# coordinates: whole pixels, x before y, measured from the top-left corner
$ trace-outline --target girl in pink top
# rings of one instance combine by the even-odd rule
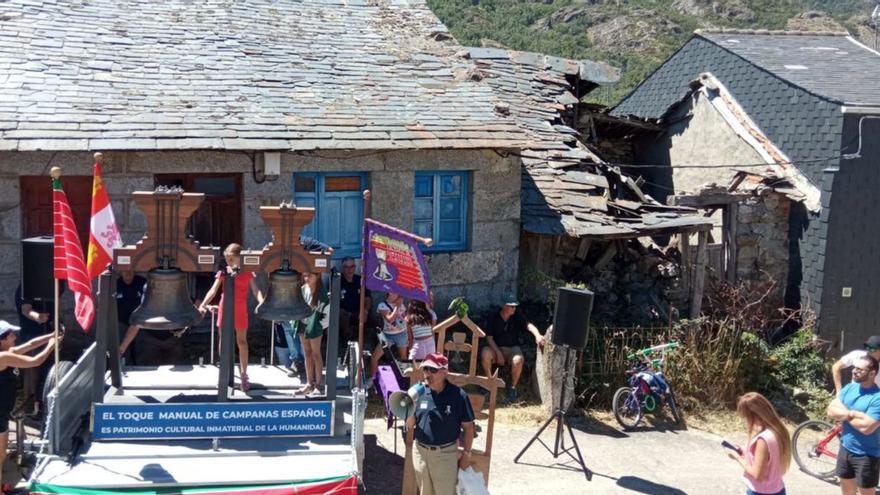
[[[728,456],[739,462],[744,470],[744,481],[747,486],[747,495],[785,495],[785,489],[782,477],[789,467],[791,455],[791,442],[789,434],[772,405],[762,394],[751,392],[740,397],[737,402],[737,412],[746,422],[749,440],[746,450],[738,454],[729,452]]]

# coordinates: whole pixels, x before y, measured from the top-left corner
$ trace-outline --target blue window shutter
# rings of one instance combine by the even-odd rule
[[[294,201],[298,205],[316,208],[315,219],[303,229],[303,235],[311,236],[322,242],[331,245],[334,249],[334,258],[360,255],[362,240],[363,216],[363,202],[362,191],[365,180],[365,173],[299,173],[294,175]],[[327,192],[325,186],[327,176],[352,176],[360,177],[360,191],[335,191]],[[302,189],[313,189],[310,191],[297,190],[297,184]],[[314,179],[311,183],[308,179]]]
[[[434,246],[424,249],[428,252],[465,250],[468,246],[468,172],[417,172],[415,177],[414,220],[413,231],[418,235],[434,239]]]

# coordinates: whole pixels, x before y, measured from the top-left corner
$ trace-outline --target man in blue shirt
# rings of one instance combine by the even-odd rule
[[[470,465],[471,448],[475,432],[473,411],[467,395],[462,389],[447,381],[448,359],[441,354],[435,353],[427,356],[421,366],[428,389],[418,400],[414,416],[407,419],[407,428],[415,428],[415,447],[412,451],[413,467],[421,495],[455,495],[458,468],[465,469]],[[458,452],[458,441],[464,431],[462,440],[463,452]]]
[[[840,480],[841,491],[843,495],[851,495],[857,492],[861,495],[873,495],[880,479],[880,438],[875,432],[880,425],[880,388],[875,383],[875,378],[878,372],[878,361],[870,355],[865,355],[854,362],[853,371],[853,381],[842,388],[837,398],[828,406],[827,414],[831,419],[843,422],[840,450],[838,454],[836,473]]]

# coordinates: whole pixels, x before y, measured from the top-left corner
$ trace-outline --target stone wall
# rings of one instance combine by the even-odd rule
[[[518,268],[520,197],[520,162],[514,157],[503,157],[491,150],[451,150],[419,151],[406,150],[391,152],[327,152],[283,155],[281,176],[258,184],[253,177],[250,153],[214,151],[186,152],[106,152],[103,168],[104,178],[125,244],[141,238],[146,227],[146,218],[128,197],[132,191],[153,189],[154,173],[242,173],[242,217],[243,245],[247,248],[262,248],[271,236],[259,215],[259,205],[274,205],[292,198],[292,173],[312,171],[331,172],[355,171],[368,173],[368,183],[373,192],[373,218],[406,229],[411,228],[415,170],[468,170],[472,172],[470,183],[470,249],[463,252],[431,254],[428,260],[438,308],[444,308],[452,297],[465,296],[476,309],[499,304],[505,292],[515,291]],[[19,181],[20,175],[47,175],[51,166],[61,166],[65,175],[91,175],[92,153],[42,152],[0,152],[0,248],[3,264],[0,270],[0,318],[15,319],[13,294],[20,277],[20,240],[22,236]]]
[[[791,206],[791,199],[767,187],[759,186],[747,200],[739,204],[737,218],[737,232],[736,236],[737,250],[736,270],[738,281],[764,281],[768,274],[776,283],[771,298],[782,308],[787,281],[789,262],[789,213]]]

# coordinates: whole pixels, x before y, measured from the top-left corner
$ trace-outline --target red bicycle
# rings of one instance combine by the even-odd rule
[[[842,424],[834,424],[818,420],[810,420],[799,424],[792,434],[792,446],[794,459],[801,470],[817,478],[829,478],[834,476],[838,453],[840,446],[840,434],[842,430]]]

